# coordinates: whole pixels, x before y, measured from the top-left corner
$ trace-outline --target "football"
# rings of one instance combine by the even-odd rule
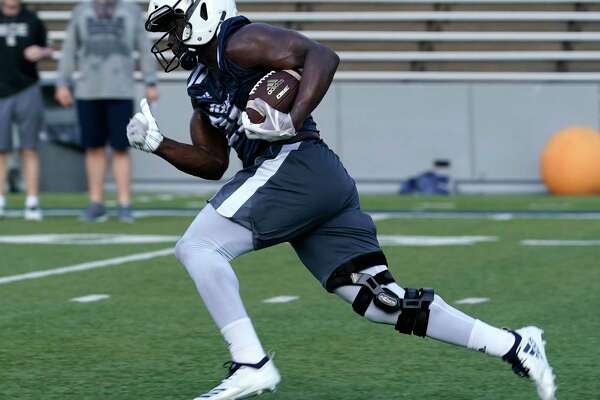
[[[283,70],[279,71],[271,71],[259,80],[252,89],[249,94],[249,98],[245,110],[251,122],[257,124],[262,123],[265,119],[265,115],[255,106],[255,99],[260,98],[276,110],[287,113],[291,110],[296,97],[301,77],[297,71],[291,70]]]

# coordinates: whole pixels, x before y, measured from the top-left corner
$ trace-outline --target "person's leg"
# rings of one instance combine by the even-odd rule
[[[112,155],[112,171],[117,187],[117,199],[120,206],[129,206],[131,203],[130,189],[131,171],[131,161],[129,151],[125,150],[113,150]]]
[[[429,317],[426,329],[426,336],[448,343],[483,352],[498,357],[503,357],[510,351],[515,342],[515,337],[508,331],[496,328],[469,316],[449,305],[438,295],[434,295],[433,300],[429,306]],[[402,311],[387,312],[370,302],[363,316],[372,321],[396,326]],[[336,294],[352,305],[359,296],[361,288],[357,286],[342,286],[334,290]],[[395,282],[382,285],[382,287],[391,290],[401,299],[405,299],[405,290]],[[374,276],[388,270],[386,264],[366,268],[359,272]]]
[[[35,212],[34,210],[38,209],[39,172],[40,170],[39,159],[37,151],[40,134],[43,129],[44,121],[44,109],[40,87],[38,85],[34,85],[18,94],[16,98],[16,119],[20,136],[21,155],[24,166],[24,173],[27,196],[25,206],[27,219],[27,210],[31,210],[35,215],[31,214],[32,219],[41,219],[41,212]]]
[[[105,147],[99,147],[95,148],[88,148],[85,155],[86,169],[86,173],[88,181],[88,190],[90,202],[95,203],[102,203],[104,199],[104,195],[103,190],[107,167],[107,155]]]
[[[335,280],[336,275],[343,275],[342,271],[350,273],[360,273],[375,277],[385,283],[380,285],[382,289],[389,290],[400,299],[405,299],[405,290],[396,283],[388,270],[386,259],[379,246],[376,236],[376,229],[371,218],[357,208],[350,208],[330,220],[300,240],[292,242],[301,259],[328,290],[335,293],[351,304],[356,312],[372,321],[397,326],[401,313],[399,309],[392,312],[386,312],[377,305],[371,293],[359,285],[354,285],[351,281]],[[426,335],[432,338],[457,345],[486,351],[497,356],[503,356],[509,351],[514,343],[514,336],[508,332],[479,322],[447,304],[440,296],[434,295],[429,310],[429,323],[426,329]]]
[[[86,152],[85,157],[85,161],[86,173],[88,181],[88,196],[92,204],[101,204],[104,198],[103,189],[107,166],[107,155],[105,147],[108,135],[105,119],[104,101],[99,100],[77,100],[77,109],[80,128],[82,145]]]
[[[5,196],[4,195],[5,191],[5,187],[7,176],[7,167],[8,153],[0,150],[0,217],[4,217],[4,211],[6,204]]]
[[[253,250],[252,235],[251,231],[217,214],[213,207],[209,204],[202,210],[176,245],[176,256],[185,267],[193,280],[200,295],[213,319],[228,343],[233,362],[242,363],[257,363],[266,356],[246,311],[239,292],[239,283],[230,263],[235,257]]]
[[[222,216],[209,204],[202,210],[176,245],[176,257],[185,266],[206,306],[228,345],[232,360],[229,364],[229,373],[227,378],[214,388],[196,398],[196,400],[245,398],[268,391],[273,391],[281,379],[273,362],[265,353],[246,311],[239,292],[239,282],[229,262],[234,258],[253,249],[252,232]]]
[[[354,208],[340,214],[310,233],[291,243],[303,262],[328,291],[336,294],[352,305],[355,312],[373,322],[392,325],[400,333],[431,338],[499,357],[511,364],[515,372],[531,378],[536,385],[540,399],[553,400],[555,388],[553,371],[546,358],[540,328],[526,327],[515,332],[499,329],[467,315],[448,304],[431,289],[402,288],[388,270],[388,263],[377,242],[375,226],[369,216],[361,212],[356,203]]]
[[[23,148],[21,151],[21,155],[23,162],[27,196],[26,200],[25,207],[29,209],[38,207],[39,203],[38,197],[40,164],[37,150],[29,148]]]
[[[109,142],[112,149],[112,171],[117,187],[117,199],[121,207],[129,207],[131,203],[130,189],[131,173],[131,161],[128,149],[129,145],[126,133],[126,128],[129,121],[133,114],[133,100],[107,100],[107,120],[106,122],[109,134]]]
[[[14,96],[0,99],[0,213],[3,213],[5,205],[5,199],[4,195],[6,190],[7,170],[8,155],[12,147],[12,127],[14,103]]]

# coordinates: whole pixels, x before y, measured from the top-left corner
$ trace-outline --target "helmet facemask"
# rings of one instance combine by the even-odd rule
[[[164,32],[161,38],[153,44],[151,51],[165,71],[169,72],[177,69],[180,65],[186,69],[193,69],[197,63],[196,47],[205,45],[213,39],[220,25],[223,21],[236,15],[237,11],[234,0],[177,0],[174,4],[168,5],[173,1],[165,0],[151,0],[149,15],[145,25],[146,30],[150,32]],[[162,2],[162,6],[158,7],[155,2]]]
[[[145,29],[150,32],[164,32],[164,34],[155,42],[151,48],[152,53],[166,72],[170,72],[178,68],[180,64],[180,58],[184,55],[186,48],[185,42],[191,38],[191,25],[187,22],[185,14],[181,9],[176,8],[182,0],[178,0],[173,6],[164,5],[151,12],[145,24]],[[170,34],[175,40],[174,44],[170,39]]]

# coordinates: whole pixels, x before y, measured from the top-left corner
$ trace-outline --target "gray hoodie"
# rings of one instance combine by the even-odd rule
[[[63,46],[63,52],[58,69],[57,85],[69,85],[76,65],[79,67],[80,76],[75,85],[75,97],[79,99],[131,99],[135,97],[133,73],[135,68],[134,50],[138,52],[140,64],[145,83],[151,85],[156,83],[156,63],[150,52],[150,41],[144,27],[144,19],[137,4],[116,0],[112,17],[99,18],[94,8],[96,3],[92,1],[85,1],[77,5],[73,11]]]

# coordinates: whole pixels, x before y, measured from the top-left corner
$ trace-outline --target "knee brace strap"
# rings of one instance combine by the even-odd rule
[[[401,299],[394,293],[390,290],[381,286],[382,285],[394,282],[392,275],[386,270],[374,276],[361,273],[355,273],[351,274],[352,285],[362,286],[361,287],[352,305],[355,312],[363,317],[372,301],[380,308],[387,312],[393,313],[399,310],[401,306]]]
[[[425,338],[427,329],[429,316],[429,307],[434,299],[434,290],[430,288],[415,289],[407,288],[405,294],[401,307],[402,311],[399,317],[395,327],[400,333],[409,334],[414,334]]]
[[[387,312],[393,313],[400,309],[401,299],[389,289],[382,287],[382,285],[393,283],[394,279],[391,273],[387,270],[380,272],[374,276],[359,272],[370,267],[381,265],[387,265],[387,260],[382,252],[374,252],[362,255],[353,259],[339,267],[330,277],[327,281],[325,287],[330,292],[334,292],[338,287],[352,285],[361,287],[352,305],[355,312],[363,316],[372,301],[380,308]]]
[[[387,265],[387,261],[384,254],[380,251],[364,254],[353,259],[339,266],[331,275],[326,282],[325,287],[328,292],[333,293],[338,287],[354,284],[351,278],[351,274],[356,273],[371,267],[381,265]]]

